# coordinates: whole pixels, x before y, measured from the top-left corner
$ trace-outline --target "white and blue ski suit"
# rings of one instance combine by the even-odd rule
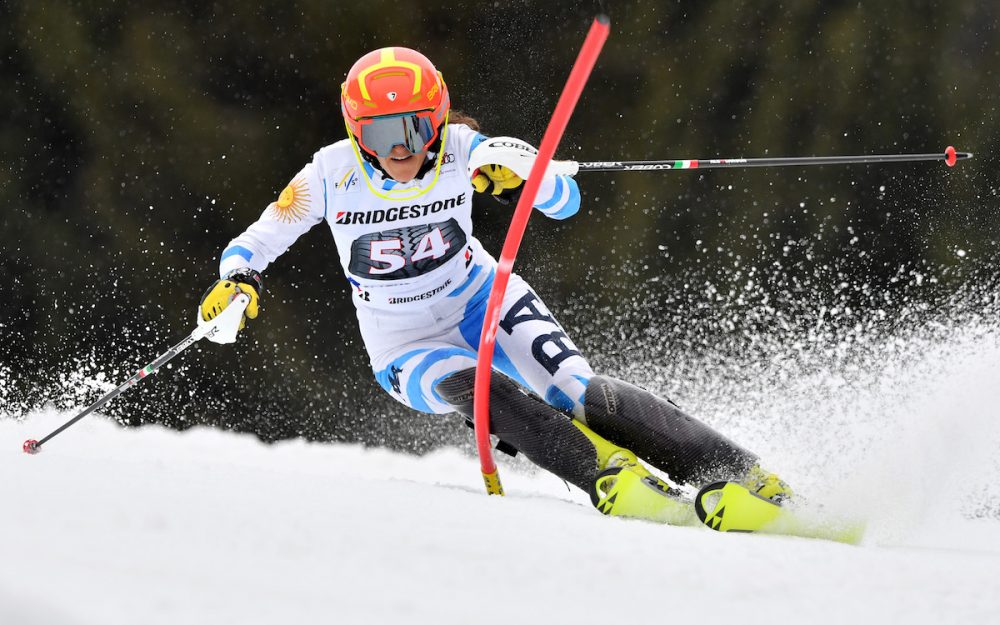
[[[398,183],[358,158],[348,138],[319,150],[254,224],[228,244],[221,256],[220,275],[245,267],[261,272],[311,227],[325,219],[333,234],[343,270],[352,288],[360,329],[377,381],[398,401],[423,412],[446,413],[455,410],[434,391],[437,382],[453,373],[474,366],[496,262],[472,234],[472,187],[467,171],[470,155],[486,138],[464,124],[450,124],[447,129],[438,181],[433,169],[409,183]],[[585,389],[594,372],[539,297],[516,274],[511,277],[501,311],[493,366],[544,398],[550,404],[582,416]],[[534,207],[551,218],[564,219],[578,212],[581,197],[575,180],[560,174],[544,179]],[[386,193],[430,187],[427,192],[411,200],[390,199]]]

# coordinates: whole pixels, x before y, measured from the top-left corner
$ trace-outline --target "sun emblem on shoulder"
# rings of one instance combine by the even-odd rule
[[[310,196],[306,181],[302,179],[295,179],[281,192],[277,200],[270,205],[269,209],[275,219],[287,223],[299,222],[308,212],[310,201]]]

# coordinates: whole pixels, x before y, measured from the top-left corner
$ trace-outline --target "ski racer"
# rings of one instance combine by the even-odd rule
[[[262,272],[306,231],[324,220],[332,232],[376,381],[396,400],[416,410],[439,414],[458,412],[471,421],[476,356],[496,262],[473,235],[472,195],[485,192],[507,204],[517,198],[536,151],[520,139],[483,136],[472,118],[453,110],[444,78],[424,55],[404,47],[388,47],[365,54],[354,64],[342,86],[341,107],[348,137],[319,150],[253,224],[223,248],[218,279],[206,292],[199,307],[204,320],[212,319],[240,292],[251,298],[243,319],[257,319],[263,290]],[[675,483],[696,486],[718,480],[734,481],[775,502],[790,496],[790,489],[776,476],[762,469],[756,456],[680,410],[674,403],[624,381],[596,374],[550,310],[524,280],[512,274],[501,311],[491,386],[491,429],[503,450],[523,453],[532,462],[589,493],[595,506],[603,513],[682,524],[690,520],[690,504],[681,501],[675,488],[649,471],[642,460],[662,471]],[[546,173],[533,208],[552,219],[567,219],[579,211],[580,192],[572,176]]]

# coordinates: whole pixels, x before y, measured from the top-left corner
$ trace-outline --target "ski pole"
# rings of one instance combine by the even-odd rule
[[[208,323],[200,324],[192,333],[148,364],[140,369],[128,380],[96,401],[74,417],[55,430],[39,440],[29,439],[23,443],[23,452],[30,454],[37,454],[43,444],[110,401],[143,379],[155,373],[165,364],[194,343],[203,338],[211,338],[225,329],[234,327],[249,302],[249,296],[239,293],[233,300],[215,319]]]
[[[798,157],[668,160],[588,162],[567,162],[568,168],[576,170],[571,173],[587,171],[598,172],[621,171],[643,171],[660,170],[734,168],[849,164],[865,164],[894,162],[945,161],[948,167],[954,167],[958,160],[972,159],[973,154],[968,152],[957,152],[953,146],[948,146],[944,153],[864,155],[852,156]]]

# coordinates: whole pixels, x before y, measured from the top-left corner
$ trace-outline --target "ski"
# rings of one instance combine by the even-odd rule
[[[701,523],[714,530],[722,532],[748,532],[829,540],[849,544],[858,544],[864,535],[864,524],[856,520],[836,517],[799,506],[781,506],[768,499],[759,496],[740,484],[722,481],[710,484],[702,488],[695,497],[694,505],[696,514]]]

